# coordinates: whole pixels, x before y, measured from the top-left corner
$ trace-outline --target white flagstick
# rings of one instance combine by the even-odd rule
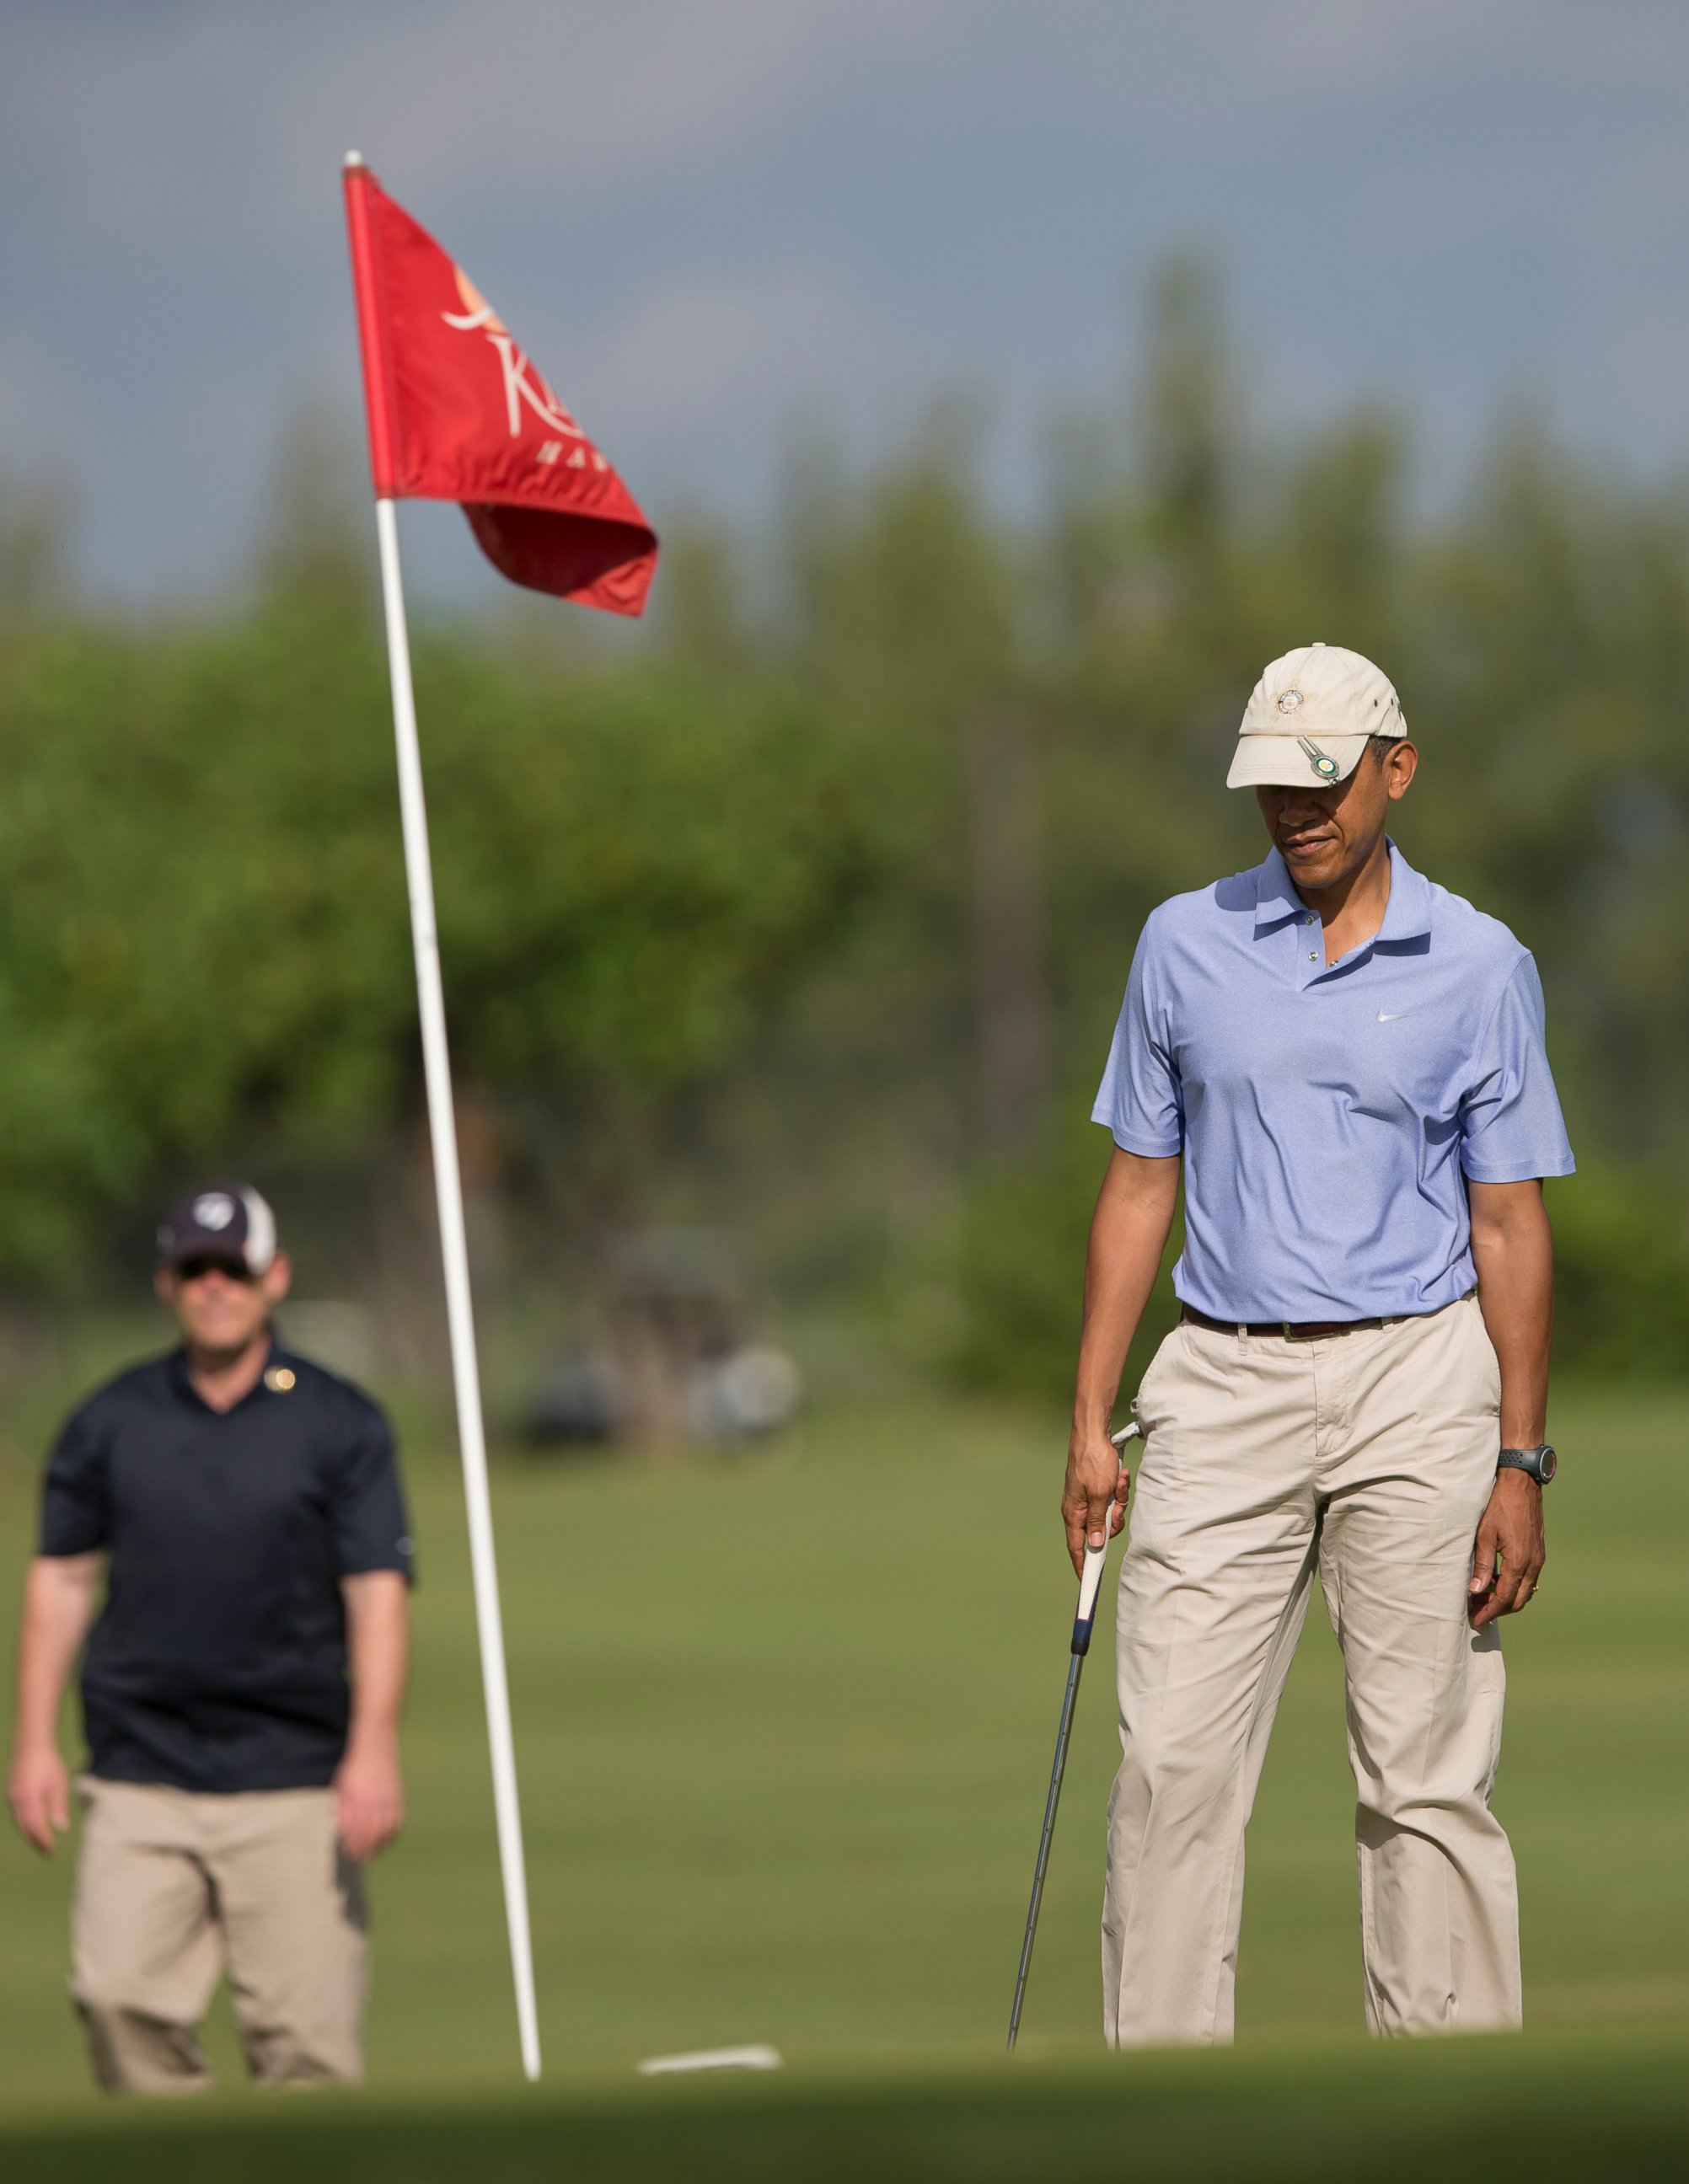
[[[541,2070],[528,1906],[454,1118],[437,933],[435,902],[393,501],[377,498],[376,508],[393,700],[402,826],[473,1584],[505,1907],[524,2074],[537,2081]]]

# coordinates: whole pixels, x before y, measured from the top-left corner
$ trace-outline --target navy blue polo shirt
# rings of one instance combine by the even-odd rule
[[[343,1752],[350,1713],[343,1579],[381,1569],[410,1574],[413,1554],[391,1429],[381,1408],[354,1386],[302,1358],[273,1346],[264,1376],[238,1404],[220,1414],[195,1393],[181,1351],[124,1373],[74,1412],[53,1452],[45,1479],[39,1551],[45,1557],[108,1554],[106,1598],[86,1649],[81,1685],[91,1773],[102,1778],[223,1793],[327,1786]]]

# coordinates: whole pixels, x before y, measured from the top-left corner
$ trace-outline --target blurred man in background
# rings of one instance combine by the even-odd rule
[[[1063,1518],[1075,1563],[1119,1523],[1126,1483],[1107,1435],[1122,1368],[1168,1240],[1184,1171],[1185,1244],[1173,1275],[1182,1320],[1158,1350],[1133,1406],[1146,1439],[1117,1618],[1123,1758],[1111,1802],[1103,1936],[1106,2036],[1114,2044],[1229,2038],[1243,1891],[1243,1835],[1316,1569],[1346,1662],[1368,2023],[1384,2033],[1509,2028],[1521,2017],[1518,1916],[1513,1853],[1491,1808],[1504,1692],[1497,1619],[1527,1607],[1544,1563],[1542,1491],[1556,1465],[1545,1436],[1552,1295],[1552,1241],[1540,1182],[1574,1166],[1543,1045],[1543,997],[1531,957],[1506,928],[1413,872],[1385,831],[1418,763],[1393,687],[1369,660],[1317,644],[1269,664],[1247,706],[1228,784],[1253,788],[1272,846],[1261,866],[1161,905],[1144,927],[1095,1114],[1116,1140],[1093,1224]]]
[[[25,1588],[9,1802],[20,1832],[44,1854],[70,1823],[69,1781],[56,1742],[59,1702],[86,1637],[81,1685],[89,1764],[78,1786],[84,1816],[74,1912],[72,1988],[98,2082],[108,2090],[163,2094],[211,2083],[197,2030],[226,1967],[247,2061],[260,2085],[360,2078],[367,1953],[360,1867],[397,1833],[404,1814],[398,1732],[408,1652],[408,1586],[413,1552],[388,1422],[357,1389],[278,1346],[270,1321],[292,1277],[269,1206],[254,1190],[232,1188],[198,1192],[173,1210],[160,1231],[157,1291],[181,1328],[181,1347],[125,1373],[85,1402],[65,1426],[47,1469],[39,1548]]]

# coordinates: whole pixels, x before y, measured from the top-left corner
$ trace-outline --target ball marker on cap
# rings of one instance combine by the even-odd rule
[[[1306,786],[1310,774],[1323,785],[1334,786],[1346,780],[1357,766],[1370,738],[1383,733],[1396,738],[1407,733],[1395,688],[1374,662],[1346,649],[1318,643],[1290,649],[1264,669],[1245,709],[1226,781],[1230,788]]]

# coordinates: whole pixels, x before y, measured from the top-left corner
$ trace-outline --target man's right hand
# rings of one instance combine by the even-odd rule
[[[1069,1552],[1078,1574],[1089,1542],[1101,1546],[1123,1524],[1130,1476],[1109,1438],[1108,1417],[1117,1401],[1123,1368],[1168,1239],[1178,1196],[1180,1167],[1179,1155],[1149,1158],[1130,1153],[1112,1146],[1092,1222],[1086,1264],[1084,1315],[1067,1475],[1061,1503]]]
[[[1086,1546],[1101,1546],[1123,1527],[1131,1474],[1106,1433],[1083,1433],[1076,1429],[1072,1437],[1061,1507],[1071,1557],[1076,1574],[1081,1574]]]
[[[43,1855],[51,1856],[55,1847],[55,1833],[66,1833],[70,1824],[69,1776],[58,1749],[48,1747],[15,1753],[8,1774],[8,1799],[15,1824],[26,1841]]]

